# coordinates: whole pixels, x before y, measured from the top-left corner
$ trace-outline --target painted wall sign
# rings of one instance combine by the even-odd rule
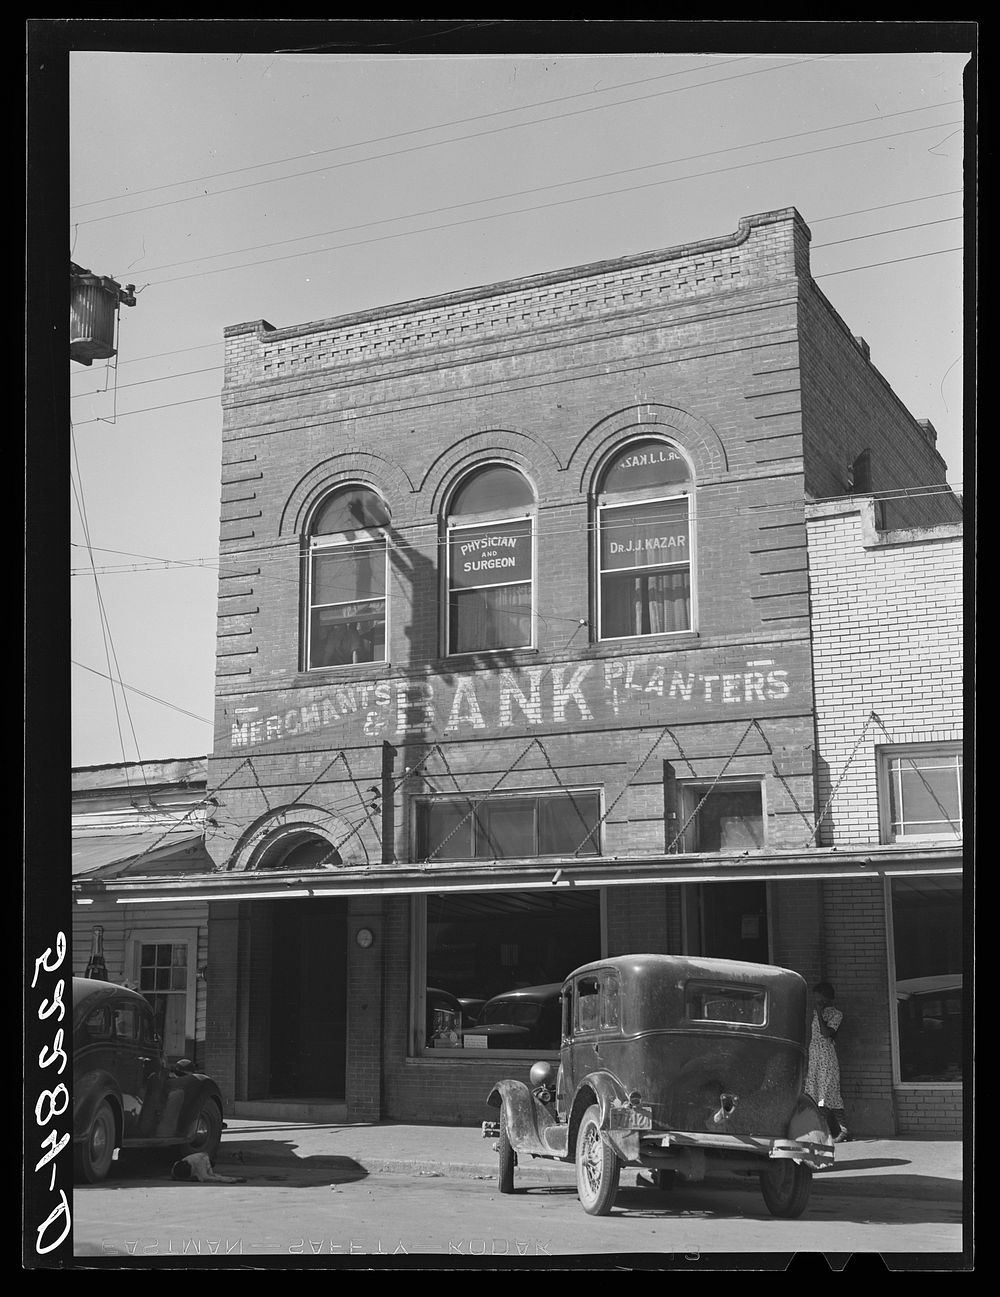
[[[237,704],[230,714],[229,734],[233,751],[330,730],[329,738],[340,742],[457,736],[534,727],[597,727],[616,718],[666,722],[673,715],[689,719],[703,712],[706,722],[722,719],[728,711],[756,712],[788,699],[794,684],[789,670],[774,659],[749,659],[732,669],[709,672],[688,670],[679,654],[652,654],[595,661],[533,666],[442,676],[345,683],[339,686],[286,692],[284,704]]]
[[[454,529],[450,534],[450,580],[453,589],[465,589],[506,584],[530,580],[532,572],[531,553],[532,544],[530,520],[477,527]]]

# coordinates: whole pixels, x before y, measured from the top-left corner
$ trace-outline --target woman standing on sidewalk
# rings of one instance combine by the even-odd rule
[[[813,1098],[824,1113],[835,1143],[846,1141],[850,1138],[844,1119],[844,1107],[841,1095],[839,1062],[834,1042],[843,1020],[843,1013],[834,1006],[835,993],[832,985],[826,982],[818,982],[813,989],[814,1004],[805,1091]]]

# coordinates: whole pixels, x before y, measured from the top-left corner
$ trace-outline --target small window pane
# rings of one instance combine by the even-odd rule
[[[83,1024],[85,1037],[93,1041],[105,1040],[109,1038],[111,1034],[112,1025],[110,1013],[105,1006],[94,1010],[87,1016]]]
[[[606,1028],[616,1028],[621,1024],[620,1008],[620,995],[619,982],[617,976],[613,974],[607,974],[602,977],[601,998],[601,1025]]]
[[[488,527],[462,528],[452,529],[449,536],[450,554],[450,583],[453,590],[479,588],[532,580],[532,527],[529,519],[512,523],[503,523]]]
[[[599,855],[599,800],[596,793],[575,793],[560,797],[546,797],[539,800],[539,854],[571,854],[579,850],[580,855]]]
[[[139,1025],[137,1012],[134,1005],[116,1007],[113,1011],[114,1023],[114,1030],[116,1039],[128,1042],[138,1039],[138,1029]]]
[[[347,604],[332,608],[315,609],[312,614],[310,644],[310,666],[346,665],[354,663],[385,660],[385,604],[383,600],[360,604]]]
[[[576,999],[577,1011],[576,1026],[578,1031],[586,1032],[598,1029],[600,1019],[599,1008],[599,990],[597,978],[589,978],[581,981],[577,985],[577,995]]]
[[[450,637],[449,652],[454,654],[492,651],[530,646],[532,637],[531,583],[453,592],[450,607]]]
[[[534,494],[527,480],[515,469],[501,465],[491,465],[471,474],[462,484],[454,496],[450,510],[450,516],[466,515],[519,507],[531,507],[534,503]]]
[[[470,803],[462,801],[439,801],[421,805],[418,809],[418,854],[421,859],[436,857],[440,859],[472,859],[473,816]]]
[[[333,493],[319,511],[311,530],[311,535],[331,535],[387,526],[389,522],[388,512],[382,500],[373,492],[364,488],[349,488]]]
[[[691,596],[689,572],[685,569],[649,574],[627,572],[605,576],[601,583],[601,638],[644,636],[689,630],[691,626]]]
[[[480,838],[477,847],[477,857],[482,858],[517,858],[536,855],[535,799],[498,799],[480,806],[477,817],[481,826]]]
[[[312,601],[314,606],[349,603],[384,596],[386,571],[384,544],[360,545],[338,546],[314,552],[313,561]]]
[[[732,790],[718,787],[709,793],[694,822],[694,850],[708,852],[758,850],[764,847],[764,832],[761,790]],[[687,798],[696,806],[705,795],[705,790],[696,787],[685,790]]]
[[[602,488],[604,492],[630,492],[649,487],[685,484],[689,479],[689,470],[686,461],[677,449],[662,441],[648,439],[628,444],[612,461],[605,473]]]
[[[931,753],[890,758],[889,766],[889,786],[891,830],[894,837],[952,834],[959,836],[962,832],[962,759],[959,753]]]
[[[601,510],[601,564],[603,572],[689,563],[688,508],[686,499],[647,503]]]
[[[693,983],[689,983],[685,989],[686,1016],[691,1020],[742,1023],[761,1025],[766,1021],[766,992],[761,988],[745,988]]]

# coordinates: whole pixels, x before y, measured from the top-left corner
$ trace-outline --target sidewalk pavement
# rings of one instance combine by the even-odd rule
[[[220,1173],[253,1175],[255,1167],[299,1168],[304,1171],[328,1170],[346,1180],[367,1174],[386,1173],[491,1180],[496,1176],[497,1158],[493,1140],[483,1138],[480,1128],[394,1122],[326,1124],[228,1118],[216,1167]],[[861,1137],[836,1147],[836,1165],[814,1176],[814,1191],[959,1201],[963,1193],[963,1146],[959,1140],[901,1138],[883,1139]],[[526,1183],[575,1183],[573,1166],[546,1159],[521,1158],[516,1175]]]

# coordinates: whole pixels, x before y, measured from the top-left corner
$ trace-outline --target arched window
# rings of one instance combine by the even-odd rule
[[[315,834],[304,831],[280,835],[267,847],[254,867],[260,870],[305,870],[323,867],[337,867],[343,862],[340,854],[330,842]]]
[[[643,637],[692,629],[690,508],[693,486],[689,466],[681,452],[665,440],[649,438],[633,441],[618,450],[603,471],[597,505],[598,529],[598,622],[600,639]]]
[[[447,518],[447,578],[448,592],[447,643],[449,655],[529,647],[533,643],[534,491],[520,472],[508,466],[494,463],[472,472],[461,482],[452,499]]]
[[[379,496],[369,488],[353,485],[337,488],[321,502],[309,529],[306,635],[306,663],[308,669],[382,661],[386,658],[386,602],[388,547],[383,529],[389,522],[388,510]]]

